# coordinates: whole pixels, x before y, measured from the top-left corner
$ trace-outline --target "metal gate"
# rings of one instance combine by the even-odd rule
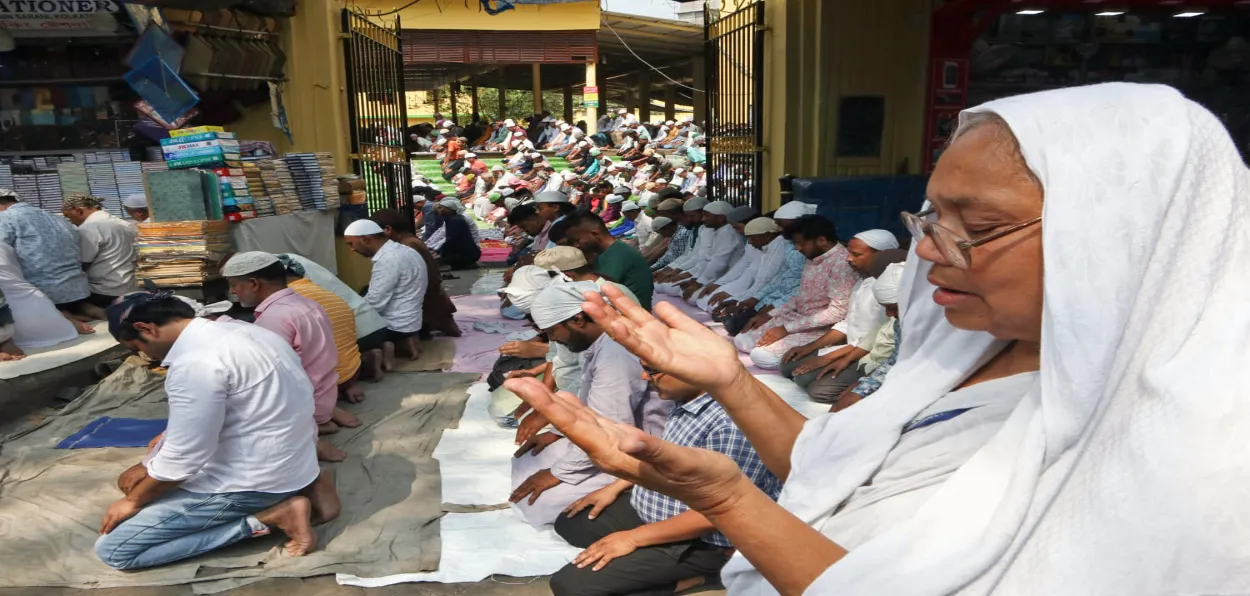
[[[405,146],[407,126],[403,62],[399,17],[395,17],[393,28],[375,23],[366,16],[347,8],[341,12],[348,100],[348,111],[353,169],[366,183],[369,213],[385,208],[399,209],[410,204],[411,166]]]
[[[705,45],[707,120],[707,154],[709,178],[709,195],[712,200],[724,200],[736,205],[749,205],[759,210],[762,206],[764,62],[764,2],[758,2],[712,20],[716,15],[705,8]]]

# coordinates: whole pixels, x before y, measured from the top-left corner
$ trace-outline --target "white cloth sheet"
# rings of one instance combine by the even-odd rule
[[[808,586],[807,594],[1234,594],[1250,592],[1250,491],[1250,456],[1244,446],[1245,429],[1250,426],[1250,367],[1245,366],[1250,322],[1244,292],[1250,285],[1250,208],[1250,176],[1227,132],[1214,116],[1170,87],[1110,84],[1059,90],[1001,100],[976,109],[996,113],[1010,125],[1046,194],[1042,226],[1045,271],[1040,374],[998,431],[916,510],[900,514]],[[874,397],[843,412],[809,422],[794,445],[792,472],[779,502],[811,526],[826,532],[845,501],[879,470],[899,441],[901,429],[946,394],[1002,346],[987,334],[952,329],[931,299],[926,266],[912,254],[901,292],[905,334],[899,361]],[[723,573],[732,595],[776,594],[775,590],[739,555]]]

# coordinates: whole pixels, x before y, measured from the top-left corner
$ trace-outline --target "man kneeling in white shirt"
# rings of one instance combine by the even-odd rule
[[[140,569],[182,560],[278,529],[290,539],[285,546],[287,553],[298,557],[316,548],[317,537],[311,525],[337,517],[339,505],[331,476],[320,472],[316,454],[317,429],[313,421],[313,388],[294,350],[279,335],[258,326],[196,319],[192,308],[168,292],[138,292],[125,296],[107,310],[110,331],[117,340],[168,366],[165,384],[169,408],[168,428],[142,463],[126,471],[117,482],[125,496],[111,505],[104,517],[95,549],[102,562],[116,569]]]

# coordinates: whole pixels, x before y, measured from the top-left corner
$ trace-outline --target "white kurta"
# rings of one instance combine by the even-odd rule
[[[758,265],[763,255],[762,251],[746,243],[742,255],[729,271],[713,282],[718,288],[714,291],[696,299],[692,296],[688,302],[695,305],[704,310],[710,310],[708,302],[714,295],[724,292],[729,293],[749,287],[754,280],[755,274],[755,269]]]
[[[0,242],[0,289],[11,308],[15,323],[15,333],[12,339],[21,349],[33,349],[51,346],[77,338],[78,334],[71,323],[63,317],[49,298],[22,277],[16,253],[10,245]]]
[[[858,281],[852,289],[847,315],[843,320],[835,324],[832,329],[843,333],[846,337],[845,344],[821,349],[818,354],[825,355],[845,345],[855,346],[870,351],[877,331],[886,320],[885,309],[876,300],[872,290],[875,283],[875,278],[866,278]]]

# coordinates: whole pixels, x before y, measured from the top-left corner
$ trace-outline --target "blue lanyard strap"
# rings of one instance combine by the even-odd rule
[[[933,414],[920,419],[914,420],[903,427],[902,434],[955,418],[971,410],[972,408],[954,409]]]

